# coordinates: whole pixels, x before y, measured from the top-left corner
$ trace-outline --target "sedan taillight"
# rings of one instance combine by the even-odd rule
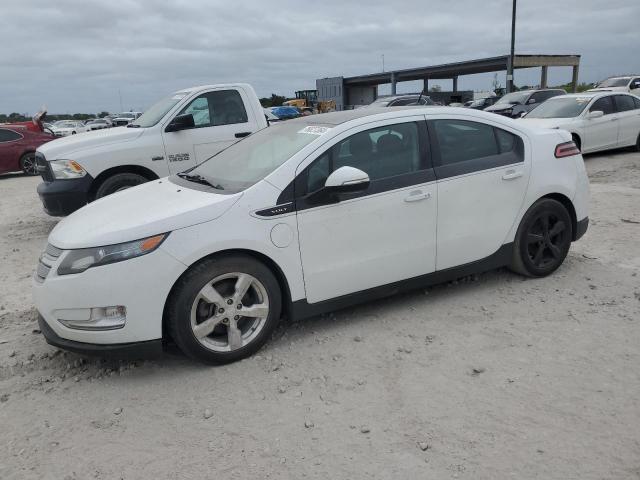
[[[555,147],[555,158],[561,158],[577,155],[581,153],[579,148],[577,146],[574,141],[571,141],[559,144]]]

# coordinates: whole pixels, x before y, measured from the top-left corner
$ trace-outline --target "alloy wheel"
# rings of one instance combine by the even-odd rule
[[[194,336],[201,345],[210,350],[217,352],[228,352],[237,350],[250,343],[264,328],[269,312],[269,300],[266,288],[257,278],[245,273],[234,272],[221,275],[206,283],[196,296],[191,309],[191,329]]]
[[[25,154],[22,159],[22,168],[25,173],[29,175],[37,175],[38,171],[35,154]]]
[[[566,246],[567,240],[567,226],[564,221],[560,219],[551,212],[546,211],[539,214],[530,225],[526,238],[527,244],[527,252],[530,260],[535,267],[544,269],[555,263],[563,260],[563,251]]]

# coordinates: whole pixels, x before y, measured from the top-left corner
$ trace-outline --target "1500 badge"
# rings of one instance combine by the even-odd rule
[[[191,158],[190,157],[189,153],[179,153],[175,154],[170,154],[168,157],[169,162],[178,162],[187,161]]]

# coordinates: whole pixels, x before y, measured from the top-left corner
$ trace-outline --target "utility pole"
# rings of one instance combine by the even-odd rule
[[[516,13],[516,8],[517,0],[513,0],[512,15],[511,38],[511,42],[510,55],[508,67],[507,78],[507,93],[514,91],[514,80],[513,76],[515,53],[515,35]]]
[[[118,89],[120,105],[120,112],[124,112],[122,99],[121,93],[121,91],[122,90]]]
[[[385,70],[384,55],[384,54],[381,55],[382,61],[382,72],[386,71]]]

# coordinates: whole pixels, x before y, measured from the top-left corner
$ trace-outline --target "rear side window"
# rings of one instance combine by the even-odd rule
[[[194,118],[195,127],[197,128],[243,123],[247,123],[248,119],[242,98],[237,90],[222,90],[218,91],[208,92],[197,97],[181,110],[180,114],[191,114]]]
[[[524,143],[520,137],[504,130],[483,123],[460,120],[435,120],[430,123],[430,135],[438,150],[436,172],[438,178],[442,178],[494,168],[524,161]]]
[[[7,129],[0,128],[0,142],[6,142],[13,141],[23,138],[21,137],[23,136],[18,133],[11,130]]]
[[[614,96],[617,109],[620,112],[632,110],[636,108],[632,97],[627,95],[616,95]]]
[[[611,95],[599,99],[595,101],[589,110],[590,112],[597,111],[603,111],[604,115],[608,115],[614,113],[615,111]]]

